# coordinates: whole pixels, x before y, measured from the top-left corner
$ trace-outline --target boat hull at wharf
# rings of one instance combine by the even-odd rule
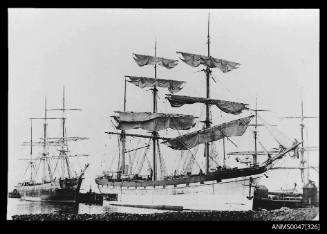
[[[141,205],[152,205],[181,206],[185,209],[200,210],[252,210],[253,206],[253,195],[254,187],[258,179],[263,176],[265,169],[259,170],[257,174],[248,175],[231,178],[217,179],[209,178],[206,175],[170,180],[139,182],[111,182],[102,177],[96,179],[100,193],[113,193],[118,195],[118,202],[111,201],[109,204]]]
[[[62,180],[63,181],[57,180],[51,182],[39,184],[24,184],[16,186],[16,188],[21,197],[22,200],[35,201],[58,202],[70,203],[74,203],[77,201],[77,197],[79,192],[82,181],[82,179],[72,178],[74,179]],[[70,182],[69,184],[66,182]]]

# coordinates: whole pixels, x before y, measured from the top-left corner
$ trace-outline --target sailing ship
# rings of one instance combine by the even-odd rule
[[[296,172],[296,177],[294,183],[294,188],[281,188],[281,192],[296,193],[303,193],[302,188],[309,186],[309,185],[316,186],[315,181],[310,177],[312,177],[310,172],[317,173],[319,174],[319,169],[316,164],[317,163],[317,159],[313,153],[320,150],[318,146],[313,146],[307,145],[309,141],[308,128],[306,129],[308,134],[305,134],[305,119],[317,119],[320,117],[311,115],[309,116],[304,114],[304,109],[303,98],[301,101],[301,114],[298,116],[285,116],[281,118],[284,120],[288,119],[295,120],[300,120],[299,127],[300,127],[300,131],[301,145],[297,149],[291,156],[290,158],[293,162],[287,162],[288,165],[278,166],[271,169],[276,170],[284,170]],[[293,165],[295,160],[295,163],[298,165]],[[300,172],[300,174],[297,173]]]
[[[84,174],[89,164],[86,164],[79,174],[72,169],[71,157],[89,156],[85,154],[72,154],[68,142],[83,140],[89,139],[85,137],[68,137],[66,133],[66,122],[67,118],[64,112],[82,110],[74,108],[65,108],[65,90],[63,87],[63,102],[61,108],[47,109],[47,100],[45,97],[44,117],[36,117],[30,118],[30,141],[22,143],[25,146],[30,146],[30,158],[22,160],[28,160],[28,165],[24,173],[30,171],[29,180],[20,183],[14,188],[18,192],[23,200],[38,201],[49,201],[73,203],[77,202],[79,192],[83,179]],[[61,129],[62,135],[59,137],[48,137],[48,120],[57,120],[61,121]],[[40,141],[33,141],[33,121],[39,121],[43,121],[43,136]],[[62,112],[62,117],[47,117],[47,111],[58,111]],[[34,152],[33,147],[42,147],[39,156],[33,157]],[[56,153],[52,153],[54,149]],[[42,173],[39,172],[41,168]]]
[[[292,208],[305,207],[319,206],[319,188],[313,178],[317,178],[316,175],[319,174],[319,167],[317,167],[317,159],[315,154],[311,154],[315,151],[319,151],[319,147],[315,146],[308,146],[308,134],[304,137],[305,126],[304,121],[306,119],[317,119],[317,116],[308,116],[304,114],[303,100],[301,100],[301,115],[297,116],[292,116],[282,117],[282,119],[300,119],[300,130],[301,144],[283,163],[272,168],[269,177],[273,179],[276,175],[280,175],[284,174],[286,178],[281,185],[280,189],[272,188],[267,188],[266,184],[269,180],[259,185],[255,188],[254,205],[254,209],[262,208],[267,209],[277,209],[283,207],[288,207]],[[312,177],[311,171],[318,173]]]
[[[118,141],[118,154],[117,167],[96,177],[95,181],[101,193],[118,194],[118,203],[128,204],[181,206],[185,209],[206,210],[252,210],[254,187],[259,179],[279,160],[296,149],[301,142],[278,140],[280,134],[276,134],[276,130],[270,132],[279,145],[278,149],[273,152],[269,152],[264,148],[263,154],[257,150],[257,143],[258,109],[251,109],[248,104],[211,98],[210,82],[213,78],[212,73],[217,68],[225,74],[239,67],[238,63],[212,57],[210,51],[210,15],[208,20],[207,55],[201,55],[183,52],[176,52],[182,56],[181,61],[194,68],[202,66],[206,81],[206,97],[198,97],[177,95],[183,88],[185,81],[162,79],[157,77],[157,65],[171,70],[178,65],[178,60],[170,59],[157,56],[156,43],[154,56],[135,53],[133,58],[138,66],[142,67],[147,65],[154,66],[154,77],[150,77],[126,75],[124,89],[124,106],[123,111],[116,111],[112,117],[115,121],[115,128],[121,131],[106,131],[110,135],[117,135]],[[250,165],[235,167],[228,166],[225,159],[225,140],[235,144],[231,138],[243,136],[249,126],[255,126],[254,137],[254,150],[251,154],[252,158]],[[138,112],[126,110],[126,86],[128,82],[140,88],[151,88],[153,95],[153,112]],[[205,104],[205,120],[197,121],[198,117],[192,115],[158,112],[157,100],[159,88],[167,88],[170,93],[166,95],[166,100],[170,103],[171,107],[177,109],[186,104]],[[176,153],[164,155],[169,158],[176,157],[184,158],[184,170],[167,172],[163,155],[160,146],[172,149]],[[212,122],[211,109],[213,105],[223,112],[234,116],[246,112],[251,113],[245,117],[214,125]],[[149,139],[147,145],[127,150],[127,139]],[[213,150],[216,141],[222,141],[224,154],[220,155],[215,154]],[[205,169],[196,161],[200,146],[204,146],[203,150]],[[168,131],[168,128],[179,135],[172,137],[163,137],[159,131]],[[144,151],[138,161],[131,154],[140,150]],[[259,162],[256,157],[261,153],[267,157],[265,161]],[[148,148],[152,148],[152,164],[147,157]],[[131,132],[139,129],[147,131],[152,134],[143,134]],[[140,174],[146,161],[148,165],[148,171],[144,174]],[[223,163],[219,164],[214,158],[223,157]],[[199,130],[191,131],[197,126],[202,126]],[[194,172],[195,163],[198,167],[198,171]],[[255,125],[250,123],[255,116]],[[272,128],[267,122],[267,129]],[[130,142],[139,142],[136,140],[130,140]],[[190,131],[185,134],[181,131]]]

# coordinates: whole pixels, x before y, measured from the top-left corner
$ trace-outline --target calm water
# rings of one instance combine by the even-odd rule
[[[42,202],[31,201],[27,201],[15,198],[8,198],[7,209],[7,219],[12,220],[12,215],[31,214],[35,214],[56,213],[61,214],[59,213],[82,214],[86,213],[89,214],[99,214],[109,212],[138,213],[153,213],[168,212],[166,211],[151,209],[133,208],[112,206],[106,203],[105,201],[103,205],[87,205],[82,203],[77,205],[69,204]]]

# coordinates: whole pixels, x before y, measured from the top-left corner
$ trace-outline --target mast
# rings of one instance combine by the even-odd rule
[[[302,91],[301,92],[301,116],[287,116],[283,118],[288,119],[298,119],[302,120],[300,122],[301,140],[300,159],[300,165],[301,181],[303,184],[304,185],[305,183],[305,179],[304,174],[306,167],[305,169],[305,165],[306,161],[304,159],[304,150],[305,152],[304,143],[304,120],[309,118],[313,119],[314,118],[318,118],[320,117],[312,116],[305,116],[304,113],[304,106],[303,102]]]
[[[54,108],[48,109],[46,110],[53,111],[61,111],[63,116],[61,117],[63,118],[52,118],[55,119],[62,119],[62,136],[60,141],[61,145],[61,147],[59,155],[59,159],[61,164],[62,170],[62,177],[66,176],[65,175],[65,165],[66,163],[68,178],[71,178],[72,173],[71,172],[70,164],[67,153],[69,152],[68,147],[68,142],[67,144],[68,139],[66,136],[66,126],[65,122],[66,118],[65,115],[66,111],[79,111],[82,109],[70,108],[66,108],[65,103],[65,88],[63,85],[63,90],[62,107],[60,108]]]
[[[47,129],[47,100],[45,96],[45,107],[44,122],[44,134],[43,139],[44,137],[43,141],[44,139],[43,144],[43,151],[45,155],[46,148],[45,150],[46,145]]]
[[[32,154],[33,150],[32,152],[33,145],[32,147],[33,143],[32,145],[32,119],[30,119],[31,124],[30,131],[31,129],[30,134],[30,145],[31,143],[30,150],[30,167],[31,165],[30,171],[31,169],[30,176],[30,182],[34,181],[33,180],[33,169],[32,171],[33,167]]]
[[[304,156],[304,112],[303,103],[303,99],[301,96],[301,121],[300,125],[301,131],[301,146],[302,148],[300,152],[301,156],[300,162],[301,166],[300,165],[301,178],[303,185],[305,184],[304,171],[304,163],[305,165]]]
[[[42,177],[43,183],[46,179],[45,173],[46,169],[46,163],[48,167],[49,178],[51,182],[52,180],[52,175],[51,170],[47,157],[48,154],[47,149],[47,98],[45,97],[44,121],[43,132],[44,130],[43,143],[43,151],[42,155],[43,163],[43,175]]]
[[[226,160],[225,145],[225,137],[223,137],[223,166],[225,169],[226,165]]]
[[[204,70],[206,74],[206,98],[210,98],[210,76],[211,70],[209,66],[206,66],[208,67]],[[205,128],[209,128],[211,126],[210,113],[210,104],[208,103],[206,103],[206,111]],[[210,143],[206,143],[205,146],[205,151],[204,151],[206,159],[206,172],[208,175],[209,171],[209,156],[210,152],[209,151]],[[208,28],[207,43],[208,57],[210,57],[210,18],[210,14],[209,12],[208,19]]]
[[[257,102],[257,98],[256,96],[256,100],[255,115],[255,128],[253,132],[254,134],[254,149],[253,162],[253,166],[256,166],[257,164],[257,129],[258,123],[257,119],[258,113]]]
[[[65,118],[64,120],[65,114],[65,88],[63,85],[63,105],[62,110],[63,114],[62,127],[63,127],[62,131],[62,135],[64,142],[65,140]]]
[[[152,136],[153,134],[153,140],[152,138],[153,144],[153,181],[156,181],[157,177],[156,159],[156,146],[157,140],[156,138],[158,134],[156,131],[153,131]],[[156,85],[154,85],[153,90],[153,113],[156,113],[157,111],[157,98],[156,98],[158,89],[157,91]],[[155,64],[154,67],[154,78],[157,79],[157,64]],[[155,58],[157,55],[157,42],[155,39]]]
[[[47,103],[46,96],[45,98],[45,112],[44,116],[43,133],[44,133],[43,138],[44,138],[43,145],[43,169],[42,180],[44,183],[45,179],[45,165],[46,149],[46,135],[47,119],[47,108],[46,110]]]
[[[125,168],[125,162],[126,140],[125,130],[122,130],[121,133],[121,152],[122,158],[120,172],[121,170],[122,174],[124,174],[126,173]],[[123,107],[124,113],[126,110],[126,78],[125,76],[124,89],[124,100]]]
[[[63,101],[62,112],[63,116],[62,123],[63,127],[62,132],[63,142],[62,149],[65,156],[66,157],[64,157],[67,169],[68,178],[71,178],[71,174],[70,167],[67,155],[68,149],[66,137],[65,119],[65,88],[63,85]],[[66,151],[64,148],[66,145]]]

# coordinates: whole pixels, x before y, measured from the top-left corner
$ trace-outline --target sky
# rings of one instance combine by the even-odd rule
[[[8,10],[9,95],[8,187],[11,189],[24,178],[26,162],[18,159],[29,157],[27,148],[22,146],[22,142],[29,140],[30,132],[29,117],[43,117],[44,101],[46,95],[48,108],[57,108],[61,106],[63,85],[66,91],[66,106],[83,110],[67,114],[67,135],[72,136],[83,136],[91,138],[71,148],[78,153],[91,155],[86,159],[81,159],[81,165],[89,161],[90,166],[86,173],[82,188],[95,188],[94,178],[103,170],[102,161],[108,161],[116,145],[112,143],[104,132],[113,129],[110,119],[112,112],[123,109],[124,75],[146,76],[153,77],[155,72],[152,66],[139,67],[132,58],[132,53],[154,55],[154,45],[157,40],[157,56],[173,59],[179,59],[178,51],[207,55],[207,28],[208,12],[210,11],[211,56],[241,63],[240,68],[224,74],[218,70],[212,71],[216,82],[211,82],[211,98],[249,103],[250,107],[255,107],[256,96],[258,101],[258,108],[271,110],[261,114],[271,124],[277,124],[279,129],[291,139],[300,139],[299,120],[281,120],[281,116],[298,116],[301,112],[301,95],[303,99],[305,115],[319,116],[319,10],[291,9],[234,9],[77,9],[49,9],[17,8]],[[158,78],[182,80],[187,82],[184,88],[177,94],[202,97],[206,96],[204,75],[200,68],[193,68],[179,60],[179,64],[174,69],[168,70],[158,66]],[[152,111],[152,92],[127,84],[127,111]],[[166,89],[159,89],[158,112],[186,113],[200,116],[202,106],[198,104],[172,109],[165,99]],[[305,122],[305,144],[309,146],[319,146],[319,123],[317,119],[310,119]],[[289,185],[282,178],[293,176],[299,178],[294,173],[282,171],[273,171],[265,184],[273,189]],[[213,106],[212,111],[213,118],[216,124],[249,115],[232,116],[222,113]],[[253,149],[251,129],[246,137],[234,139],[242,146]],[[49,123],[49,135],[59,136],[59,124],[54,122]],[[269,147],[278,146],[260,129],[259,135]],[[41,123],[33,129],[33,138],[41,138],[42,130]],[[310,156],[311,165],[319,165],[318,152],[312,152]],[[165,158],[167,165],[175,164],[172,157]],[[317,180],[319,174],[310,171],[312,177]],[[226,150],[236,150],[230,144]],[[60,113],[51,113],[51,116],[60,116]]]

